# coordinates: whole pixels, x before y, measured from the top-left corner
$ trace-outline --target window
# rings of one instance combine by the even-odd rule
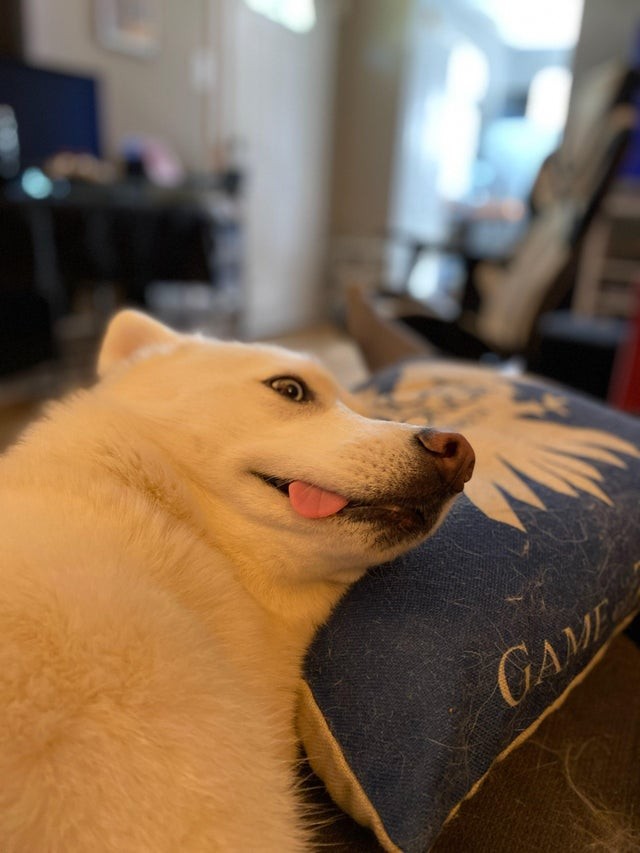
[[[316,20],[316,16],[314,0],[245,0],[246,5],[253,11],[266,17],[270,20],[287,28],[297,33],[306,33],[314,27]]]

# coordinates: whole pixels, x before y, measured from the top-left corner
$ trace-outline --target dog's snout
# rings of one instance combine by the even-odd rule
[[[475,454],[468,440],[462,435],[458,433],[441,431],[433,429],[425,429],[417,433],[416,437],[421,444],[430,454],[439,468],[444,479],[456,491],[462,491],[466,482],[471,478],[475,463]]]

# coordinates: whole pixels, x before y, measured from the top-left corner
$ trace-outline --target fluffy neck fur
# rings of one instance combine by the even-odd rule
[[[165,547],[149,560],[149,555],[136,552],[137,545],[115,524],[111,530],[102,532],[114,538],[114,549],[127,549],[146,569],[150,582],[162,587],[207,621],[209,597],[223,595],[228,579],[242,587],[249,612],[239,617],[239,629],[244,631],[249,620],[260,625],[261,630],[284,643],[300,660],[316,629],[327,617],[346,589],[346,583],[327,581],[306,584],[301,587],[256,576],[247,565],[242,543],[223,554],[214,540],[207,517],[211,509],[200,489],[152,437],[152,428],[123,407],[119,409],[108,399],[99,405],[99,396],[89,390],[50,407],[45,418],[32,426],[21,440],[1,461],[2,483],[14,494],[21,490],[37,491],[48,514],[69,513],[71,506],[81,504],[85,513],[95,515],[98,526],[105,515],[114,518],[126,513],[130,520],[128,527],[153,525]],[[59,494],[55,468],[64,468],[64,494]],[[84,432],[69,427],[85,418]],[[126,437],[133,433],[137,438],[132,444]],[[93,397],[89,411],[87,396]]]

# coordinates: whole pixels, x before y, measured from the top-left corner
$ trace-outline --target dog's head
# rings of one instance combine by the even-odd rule
[[[112,320],[100,355],[99,366],[104,393],[114,395],[140,418],[141,429],[171,455],[172,461],[189,479],[206,508],[208,524],[218,546],[237,562],[252,562],[291,582],[320,581],[339,584],[351,582],[370,565],[393,557],[432,533],[472,473],[475,454],[462,435],[364,417],[349,406],[349,398],[315,360],[275,347],[222,342],[178,334],[137,312],[125,311]]]

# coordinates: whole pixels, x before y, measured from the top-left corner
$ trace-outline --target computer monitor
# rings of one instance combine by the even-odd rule
[[[13,109],[17,119],[20,148],[20,164],[22,169],[32,166],[41,166],[48,157],[62,150],[89,153],[99,157],[101,153],[98,107],[98,86],[95,78],[33,66],[8,58],[0,58],[0,104],[9,104]]]

